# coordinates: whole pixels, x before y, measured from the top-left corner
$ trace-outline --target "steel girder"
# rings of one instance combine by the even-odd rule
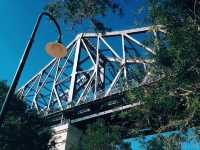
[[[149,64],[154,63],[152,57],[155,53],[154,43],[145,44],[145,39],[152,37],[156,37],[156,32],[164,32],[160,26],[152,27],[147,27],[139,28],[120,31],[108,32],[104,34],[98,33],[84,33],[78,34],[72,42],[67,45],[68,52],[65,57],[59,59],[55,58],[30,80],[17,91],[19,95],[28,105],[30,109],[35,109],[38,113],[42,113],[46,115],[55,112],[60,111],[102,98],[124,91],[131,87],[139,86],[141,84],[148,82],[149,73],[148,68]]]

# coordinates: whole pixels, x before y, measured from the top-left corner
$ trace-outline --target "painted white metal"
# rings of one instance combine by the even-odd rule
[[[105,95],[106,96],[108,96],[112,89],[115,84],[119,78],[119,76],[120,76],[123,69],[124,69],[124,64],[119,70],[113,81],[110,86]]]
[[[126,34],[124,34],[124,35],[134,42],[140,46],[144,48],[148,51],[153,54],[155,54],[155,52],[150,48],[144,45],[140,42],[130,36]]]
[[[99,54],[100,40],[100,36],[97,36],[97,42],[96,57],[95,72],[96,73],[95,84],[94,95],[94,99],[96,99],[97,95],[98,82],[98,78],[99,64],[99,56],[100,58]]]
[[[136,103],[130,104],[123,106],[118,107],[113,109],[111,109],[101,112],[90,115],[76,119],[71,120],[71,122],[72,124],[86,120],[87,120],[98,117],[108,114],[120,111],[125,110],[136,107],[137,106],[143,105],[143,104],[142,102],[138,102]]]
[[[72,100],[73,98],[74,90],[76,75],[77,71],[78,61],[79,56],[80,48],[81,39],[78,39],[76,47],[75,55],[73,67],[72,74],[71,82],[70,86],[69,95],[68,104],[69,102],[69,107],[71,107]]]
[[[100,97],[102,98],[114,93],[118,86],[119,80],[124,82],[125,88],[135,86],[135,84],[130,86],[132,80],[137,80],[132,78],[133,73],[134,75],[134,66],[139,66],[143,65],[143,72],[144,78],[142,81],[143,84],[147,80],[148,66],[155,61],[150,57],[145,59],[139,56],[133,56],[128,54],[132,52],[130,46],[129,42],[133,43],[133,45],[137,45],[149,53],[153,55],[155,54],[154,48],[150,48],[137,39],[133,38],[135,34],[144,33],[154,33],[153,26],[146,27],[126,30],[121,31],[107,32],[105,34],[97,33],[82,33],[76,36],[74,40],[66,47],[69,53],[63,58],[53,60],[23,86],[18,91],[23,100],[31,102],[33,109],[46,114],[52,113],[55,111],[68,109],[70,107],[77,106],[83,103],[96,100]],[[116,49],[116,41],[108,41],[109,37],[120,42]],[[157,26],[157,32],[163,32],[162,26]],[[140,84],[140,81],[136,81],[137,85]],[[84,56],[83,56],[82,50],[84,50]],[[56,71],[53,70],[56,66]],[[141,50],[134,48],[138,51]],[[131,70],[132,65],[133,69]],[[40,78],[40,81],[37,79]]]
[[[94,71],[91,77],[90,78],[90,79],[84,89],[84,91],[83,91],[75,105],[76,106],[81,102],[79,101],[84,100],[84,97],[83,97],[87,92],[89,88],[89,85],[90,87],[92,80],[93,82],[94,76],[96,73],[95,71]]]

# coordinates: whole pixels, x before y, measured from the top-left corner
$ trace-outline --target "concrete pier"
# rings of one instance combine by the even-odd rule
[[[50,150],[71,150],[76,149],[79,144],[79,141],[82,134],[82,131],[76,127],[70,124],[71,123],[65,123],[67,124],[59,125],[57,126],[52,128],[53,134],[53,136],[51,140],[52,141],[55,143],[55,147]]]

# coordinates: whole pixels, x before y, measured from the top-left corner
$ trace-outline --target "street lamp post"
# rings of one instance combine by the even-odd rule
[[[67,50],[65,48],[61,43],[61,36],[62,36],[60,27],[56,20],[55,20],[53,16],[46,12],[44,12],[39,15],[36,23],[29,41],[28,42],[26,47],[22,56],[16,72],[12,83],[10,87],[8,92],[1,109],[0,114],[0,126],[2,125],[5,117],[6,111],[8,110],[8,106],[10,101],[13,97],[14,94],[19,80],[24,67],[29,54],[31,48],[34,41],[35,36],[42,18],[44,16],[50,17],[48,18],[53,21],[56,26],[57,29],[59,34],[57,42],[47,44],[46,48],[48,53],[56,57],[63,57],[65,54]]]

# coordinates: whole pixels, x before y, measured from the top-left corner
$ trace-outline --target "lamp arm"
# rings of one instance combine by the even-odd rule
[[[31,39],[32,38],[31,40],[33,40],[37,31],[41,21],[42,17],[45,16],[49,17],[49,19],[53,21],[56,26],[56,28],[59,34],[58,38],[58,42],[61,43],[62,37],[62,35],[60,27],[58,23],[52,15],[47,12],[42,12],[38,17],[36,24],[32,33]]]

